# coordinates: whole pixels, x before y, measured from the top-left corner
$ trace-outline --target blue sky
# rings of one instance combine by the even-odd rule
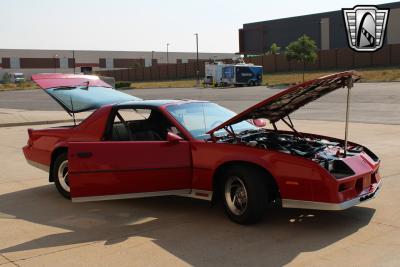
[[[190,52],[195,50],[195,38],[194,33],[199,32],[199,51],[204,52],[238,52],[238,30],[245,23],[337,10],[346,7],[352,7],[357,4],[381,4],[389,1],[355,1],[351,0],[317,1],[305,0],[301,1],[291,0],[280,0],[276,1],[258,0],[237,1],[233,0],[130,0],[0,0],[2,9],[0,17],[0,48],[31,49],[60,49],[111,50],[164,51],[166,47],[166,43],[170,43],[169,51],[183,51]]]

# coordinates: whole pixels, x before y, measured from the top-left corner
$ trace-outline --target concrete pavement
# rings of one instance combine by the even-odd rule
[[[72,203],[59,195],[52,184],[47,183],[47,174],[26,164],[20,149],[27,141],[26,127],[6,127],[0,128],[0,206],[0,266],[189,266],[352,266],[398,266],[400,250],[400,170],[398,166],[400,159],[399,125],[388,125],[351,123],[350,128],[350,139],[368,146],[381,157],[383,164],[381,171],[384,177],[384,186],[376,199],[345,211],[329,212],[289,209],[267,211],[266,221],[253,226],[241,226],[228,221],[221,206],[212,207],[206,202],[186,198],[170,197],[85,203]],[[304,121],[296,120],[298,130],[343,137],[343,122]],[[49,126],[34,126],[38,128]]]

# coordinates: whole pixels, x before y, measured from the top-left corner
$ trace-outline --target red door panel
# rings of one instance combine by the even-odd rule
[[[72,198],[90,197],[99,196],[109,196],[123,194],[166,191],[185,189],[190,189],[192,180],[192,171],[190,151],[190,144],[184,141],[177,143],[172,143],[164,141],[159,141],[155,142],[79,142],[69,144],[69,179]]]

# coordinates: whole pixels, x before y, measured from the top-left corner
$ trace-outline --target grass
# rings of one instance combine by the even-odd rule
[[[362,82],[387,82],[400,81],[400,69],[394,68],[383,68],[381,69],[365,69],[355,70],[362,76]],[[302,82],[302,72],[291,72],[289,73],[275,73],[267,74],[263,75],[263,83],[272,86],[284,84],[291,84],[295,83]],[[305,74],[305,80],[309,80],[337,72],[340,70],[330,70],[328,71],[307,71]]]
[[[400,68],[373,68],[360,69],[356,71],[362,76],[362,82],[387,82],[400,81]],[[190,88],[196,86],[196,79],[184,79],[180,80],[156,81],[127,83],[130,85],[123,89],[128,89],[132,88],[137,89],[160,88]],[[270,86],[284,86],[290,84],[298,83],[302,81],[302,72],[294,72],[263,74],[263,84]],[[33,82],[25,82],[17,85],[12,83],[6,84],[0,84],[0,91],[15,90],[21,90],[34,89],[38,88]],[[340,71],[341,70],[327,70],[325,71],[307,71],[305,74],[305,80],[309,80]]]
[[[19,90],[24,90],[37,89],[38,87],[35,83],[31,82],[25,82],[17,84],[11,83],[1,84],[0,82],[0,91],[4,91]]]
[[[182,80],[161,81],[137,82],[133,83],[131,83],[130,88],[140,89],[157,88],[186,88],[195,87],[196,85],[196,80],[194,79],[184,79]]]
[[[400,69],[394,68],[381,68],[379,69],[361,69],[356,71],[362,76],[362,82],[385,82],[400,81]],[[153,88],[182,88],[195,87],[196,80],[192,79],[187,79],[185,80],[161,81],[137,82],[131,83],[130,88],[140,89]],[[302,72],[288,72],[284,73],[279,73],[263,74],[263,85],[274,86],[293,84],[297,83],[302,82]],[[305,74],[305,80],[309,80],[337,72],[339,72],[342,70],[328,70],[324,71],[307,71]]]

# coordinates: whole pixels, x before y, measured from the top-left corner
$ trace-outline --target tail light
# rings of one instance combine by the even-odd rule
[[[377,175],[380,175],[378,173],[379,169],[371,175],[371,184],[374,184],[378,182]]]
[[[363,178],[358,178],[360,179],[357,179],[355,186],[356,192],[359,193],[363,190]]]

